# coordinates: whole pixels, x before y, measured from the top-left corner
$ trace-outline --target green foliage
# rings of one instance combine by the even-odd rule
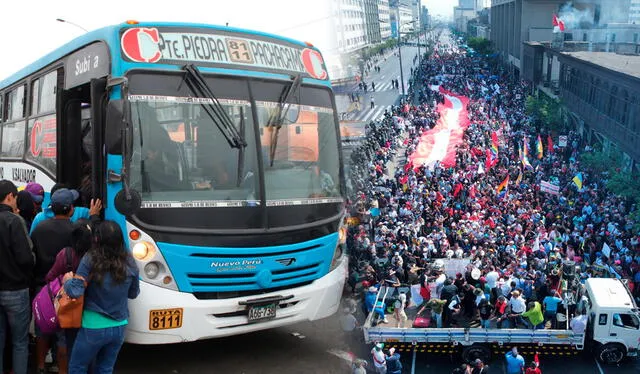
[[[584,166],[593,172],[594,177],[605,176],[604,182],[608,190],[615,194],[624,198],[630,199],[636,202],[640,202],[640,179],[638,176],[626,171],[621,167],[623,159],[622,154],[618,151],[612,151],[608,152],[602,151],[592,151],[594,152],[585,153],[580,156],[580,160]]]
[[[492,44],[490,40],[484,38],[476,37],[470,37],[467,41],[467,45],[472,48],[478,53],[482,55],[492,54]]]
[[[541,97],[529,96],[526,99],[525,106],[527,114],[531,116],[534,123],[539,129],[541,128],[547,131],[560,132],[567,130],[565,121],[566,111],[561,101],[550,98],[545,95],[541,95]]]

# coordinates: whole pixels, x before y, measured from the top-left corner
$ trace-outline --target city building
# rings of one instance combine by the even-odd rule
[[[459,6],[454,8],[454,21],[456,30],[464,33],[468,33],[468,24],[470,20],[476,18],[477,14],[473,7],[465,8]]]
[[[409,2],[405,3],[401,1],[399,5],[400,23],[400,29],[401,33],[406,33],[414,31],[417,27],[415,20],[417,20],[417,16],[414,18],[414,12],[412,7]]]
[[[425,6],[422,6],[421,12],[420,15],[420,20],[421,30],[429,29],[430,25],[430,16],[428,10]]]
[[[631,0],[630,2],[629,15],[629,23],[636,24],[640,24],[640,0]]]
[[[558,15],[565,25],[565,33],[559,36],[564,38],[566,34],[572,34],[572,30],[602,27],[611,25],[615,23],[627,23],[630,0],[576,0],[570,3],[564,0],[491,0],[491,39],[495,48],[512,73],[518,75],[522,67],[521,61],[523,42],[532,41],[554,41],[552,21],[554,13]]]
[[[381,40],[384,41],[391,37],[391,22],[390,15],[389,0],[378,0],[379,25],[380,30]]]
[[[335,31],[338,44],[339,51],[344,54],[353,52],[364,48],[368,43],[367,39],[366,18],[363,4],[363,0],[341,0],[332,2],[337,9],[337,16],[334,22],[336,27]]]
[[[616,149],[622,152],[626,170],[640,172],[640,50],[637,43],[616,43],[615,51],[605,52],[611,46],[604,42],[572,42],[566,41],[559,48],[548,42],[524,42],[523,47],[523,78],[529,80],[541,91],[553,97],[560,97],[570,112],[572,121],[576,126],[579,133],[591,144],[598,144],[605,150]]]
[[[380,43],[382,41],[380,27],[378,4],[378,0],[362,0],[363,7],[365,13],[367,44],[372,45]]]

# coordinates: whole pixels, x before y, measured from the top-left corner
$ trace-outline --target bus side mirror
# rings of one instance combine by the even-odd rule
[[[135,214],[141,207],[142,203],[142,199],[140,194],[137,190],[133,189],[129,189],[129,198],[127,198],[127,194],[125,189],[121,189],[116,195],[114,199],[114,204],[117,211],[123,215],[128,217]]]
[[[122,155],[122,131],[125,127],[124,107],[125,105],[124,100],[110,100],[107,107],[105,133],[105,142],[106,150],[107,154]]]

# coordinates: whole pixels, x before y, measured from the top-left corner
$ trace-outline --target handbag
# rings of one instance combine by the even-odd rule
[[[64,329],[71,328],[80,328],[82,324],[82,317],[84,302],[84,295],[74,299],[67,295],[63,286],[58,293],[55,300],[55,307],[60,327]],[[73,278],[80,279],[83,281],[86,289],[87,284],[86,280],[82,277],[74,274]]]

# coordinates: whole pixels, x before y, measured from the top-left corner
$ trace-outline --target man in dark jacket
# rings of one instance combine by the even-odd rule
[[[17,188],[11,181],[1,180],[0,185],[0,353],[4,350],[6,327],[8,326],[11,332],[13,345],[13,370],[15,374],[26,374],[28,365],[29,326],[31,319],[31,311],[29,289],[34,262],[32,247],[24,221],[17,213],[17,200],[18,192]],[[3,357],[0,356],[0,369],[3,369]]]

